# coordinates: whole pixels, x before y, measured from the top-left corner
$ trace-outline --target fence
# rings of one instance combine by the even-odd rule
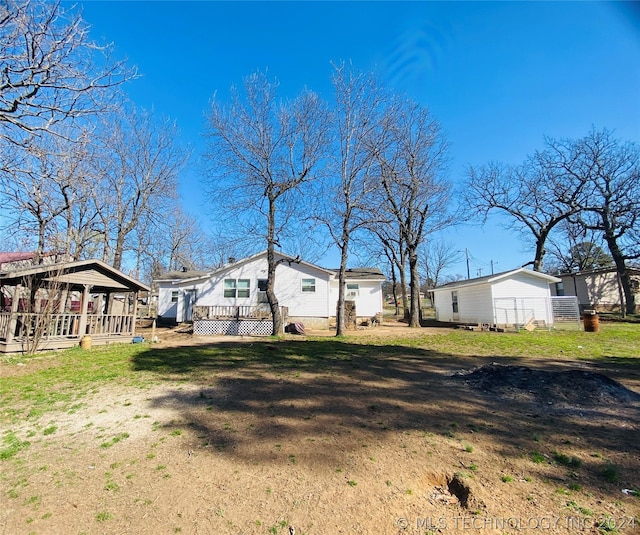
[[[548,328],[581,328],[581,320],[577,298],[572,296],[565,297],[552,297],[494,298],[494,324],[519,329],[531,325]]]
[[[208,319],[235,319],[235,320],[248,318],[257,319],[271,318],[271,313],[268,306],[233,306],[219,305],[205,306],[197,305],[193,307],[193,320]],[[286,307],[282,307],[281,310],[286,310]]]

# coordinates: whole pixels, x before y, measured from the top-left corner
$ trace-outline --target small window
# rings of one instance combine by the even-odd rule
[[[173,303],[177,303],[178,301],[179,295],[179,291],[172,291],[171,294],[171,302]]]
[[[359,284],[357,283],[347,283],[346,286],[346,296],[349,297],[357,297],[359,294]]]
[[[452,291],[451,296],[452,294],[452,307],[453,313],[458,313],[458,296],[457,291]]]
[[[266,292],[267,288],[267,279],[258,279],[257,283],[258,289],[258,291],[262,292]]]
[[[235,298],[236,296],[236,280],[234,279],[225,279],[224,282],[224,297],[227,298]]]
[[[558,296],[565,296],[564,287],[563,282],[557,282],[559,283],[555,283],[555,288],[557,297]]]
[[[248,298],[250,295],[250,279],[239,279],[237,282],[237,298]]]
[[[248,298],[250,295],[250,283],[249,279],[225,279],[224,282],[224,294],[223,294],[225,298]]]
[[[315,293],[316,289],[315,280],[314,278],[311,278],[307,279],[302,279],[302,292],[306,292]]]

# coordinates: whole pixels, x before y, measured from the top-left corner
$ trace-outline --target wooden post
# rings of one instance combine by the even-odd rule
[[[16,285],[14,288],[12,297],[11,312],[10,318],[8,326],[8,330],[6,338],[7,344],[11,343],[13,341],[14,335],[16,329],[17,321],[17,314],[19,302],[20,292],[20,285]]]
[[[135,335],[136,327],[137,312],[138,304],[138,293],[137,291],[133,293],[133,308],[132,329],[132,334]]]
[[[84,289],[82,297],[81,308],[81,312],[79,325],[77,334],[81,337],[86,334],[87,320],[88,303],[90,295],[91,285],[84,285]]]

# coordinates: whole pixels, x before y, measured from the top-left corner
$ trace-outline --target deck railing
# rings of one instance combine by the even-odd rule
[[[239,306],[214,305],[210,306],[194,306],[193,313],[193,320],[206,319],[264,319],[272,317],[270,309],[267,305],[257,306]],[[287,307],[280,307],[284,318],[288,311]]]
[[[87,330],[86,334],[91,335],[131,334],[134,332],[134,317],[131,315],[87,315]]]
[[[0,313],[0,338],[5,340],[37,336],[46,339],[61,337],[81,337],[85,335],[113,335],[130,334],[134,332],[134,317],[130,315],[86,315],[86,327],[81,331],[81,315],[73,313],[51,314],[21,313]]]

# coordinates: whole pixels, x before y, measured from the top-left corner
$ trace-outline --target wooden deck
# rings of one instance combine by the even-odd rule
[[[38,351],[69,348],[79,345],[82,338],[87,335],[91,337],[93,345],[102,345],[112,343],[130,342],[135,333],[135,317],[131,315],[102,315],[94,314],[86,315],[71,313],[42,315],[33,313],[0,313],[0,353],[8,353],[25,352],[30,345],[32,340],[38,340]]]

